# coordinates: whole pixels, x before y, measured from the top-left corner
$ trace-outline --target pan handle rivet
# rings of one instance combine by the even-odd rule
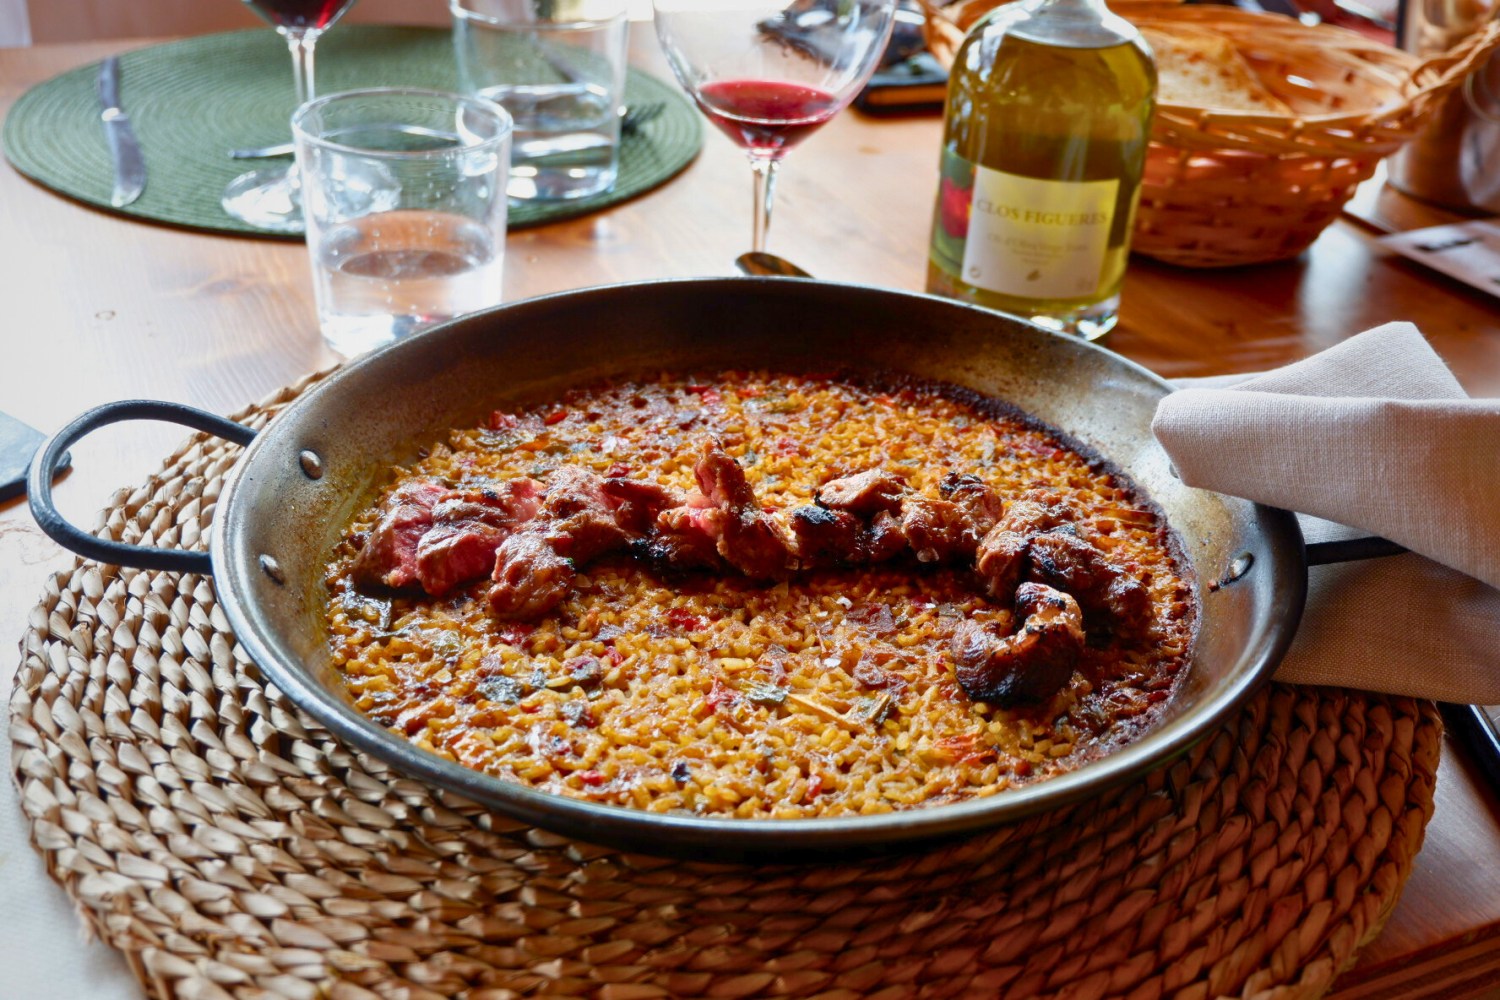
[[[310,479],[317,480],[323,476],[323,466],[320,457],[314,452],[310,450],[304,450],[299,453],[299,462],[303,471]]]
[[[271,556],[267,554],[261,554],[258,561],[263,572],[273,581],[278,584],[285,584],[285,576],[278,562]]]
[[[1248,573],[1254,563],[1254,554],[1246,552],[1237,556],[1233,559],[1219,582],[1221,586],[1238,580]]]

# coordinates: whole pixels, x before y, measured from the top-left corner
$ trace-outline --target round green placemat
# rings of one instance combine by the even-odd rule
[[[226,156],[227,149],[289,141],[288,122],[295,103],[291,60],[283,38],[268,29],[202,36],[126,53],[121,57],[122,101],[135,127],[147,164],[147,185],[140,199],[120,210],[109,205],[112,171],[94,87],[97,64],[70,71],[33,88],[18,100],[3,124],[4,154],[20,172],[56,191],[98,207],[136,217],[213,231],[274,236],[228,217],[220,206],[220,193],[233,177],[268,161],[234,161]],[[664,111],[623,137],[619,177],[613,191],[573,201],[512,203],[509,217],[512,228],[572,217],[611,205],[656,187],[686,167],[701,147],[702,131],[697,112],[676,86],[631,69],[626,84],[626,104],[663,103]],[[341,24],[321,39],[317,48],[317,85],[320,93],[370,86],[405,85],[451,90],[458,85],[450,33],[441,29]]]

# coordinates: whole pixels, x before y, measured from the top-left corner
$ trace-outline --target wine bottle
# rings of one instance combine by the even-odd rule
[[[1026,317],[1049,327],[1096,340],[1115,325],[1155,99],[1156,73],[1150,50],[1136,29],[1096,0],[1019,0],[991,11],[971,29],[956,54],[949,78],[939,187],[930,246],[927,290]]]

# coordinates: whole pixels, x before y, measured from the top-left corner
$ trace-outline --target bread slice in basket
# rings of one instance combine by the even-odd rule
[[[1278,114],[1292,114],[1292,109],[1269,90],[1229,39],[1215,32],[1188,26],[1153,25],[1140,28],[1154,53],[1158,72],[1158,96],[1163,103],[1216,109],[1254,111]]]

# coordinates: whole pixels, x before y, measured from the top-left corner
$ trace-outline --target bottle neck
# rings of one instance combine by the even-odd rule
[[[1138,31],[1128,22],[1110,11],[1103,0],[1026,0],[1021,6],[1026,12],[1010,27],[1010,32],[1037,42],[1083,48],[1106,47],[1128,43],[1139,37]]]
[[[1101,20],[1111,14],[1103,0],[1039,0],[1037,5],[1039,9],[1044,9],[1053,15],[1075,17],[1081,19]]]

